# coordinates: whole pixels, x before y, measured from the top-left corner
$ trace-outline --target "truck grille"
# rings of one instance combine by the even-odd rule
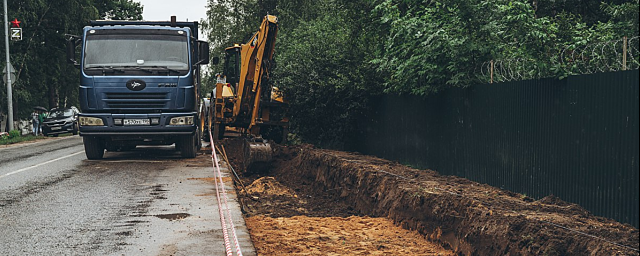
[[[103,100],[107,103],[107,108],[114,109],[124,110],[129,109],[160,109],[165,108],[167,103],[170,99],[167,98],[167,93],[160,92],[158,93],[105,93],[106,98]]]

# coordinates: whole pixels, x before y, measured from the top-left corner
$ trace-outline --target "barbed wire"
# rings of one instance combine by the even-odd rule
[[[563,50],[560,59],[563,66],[573,73],[584,74],[624,70],[637,69],[639,65],[638,54],[638,36],[633,38],[593,43],[582,48],[568,47]]]
[[[581,47],[571,46],[566,47],[557,55],[553,57],[547,62],[541,62],[540,60],[519,58],[509,59],[501,59],[484,62],[475,72],[476,78],[483,82],[499,82],[516,81],[561,76],[588,74],[603,72],[607,72],[639,69],[640,65],[639,36],[630,38],[592,43]]]

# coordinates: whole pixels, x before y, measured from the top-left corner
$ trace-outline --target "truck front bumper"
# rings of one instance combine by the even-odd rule
[[[155,137],[164,135],[168,136],[183,135],[192,135],[196,132],[197,122],[197,112],[190,112],[188,113],[169,113],[147,114],[124,114],[80,113],[79,119],[83,117],[97,118],[102,120],[102,125],[83,125],[80,121],[79,132],[81,136],[130,136],[138,138],[149,136]],[[191,117],[191,123],[175,124],[171,123],[172,118],[180,118],[183,117]],[[126,120],[134,120],[141,123],[129,125]]]

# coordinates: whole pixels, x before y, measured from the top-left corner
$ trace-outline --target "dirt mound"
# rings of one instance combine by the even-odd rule
[[[275,178],[271,177],[261,177],[253,182],[248,186],[246,188],[247,193],[252,194],[269,195],[298,197],[292,190],[285,186],[279,183]]]

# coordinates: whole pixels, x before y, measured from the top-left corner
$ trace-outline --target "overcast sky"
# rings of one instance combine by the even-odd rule
[[[207,0],[178,0],[180,1],[172,0],[133,0],[139,2],[143,5],[143,20],[152,21],[169,21],[171,16],[176,16],[178,21],[197,21],[199,22],[206,17],[206,10]],[[201,29],[198,37],[201,39],[205,39]]]
[[[139,2],[143,5],[143,19],[149,21],[169,21],[171,16],[177,16],[177,21],[199,21],[206,17],[206,10],[207,0],[178,0],[180,1],[172,0],[133,0]]]

